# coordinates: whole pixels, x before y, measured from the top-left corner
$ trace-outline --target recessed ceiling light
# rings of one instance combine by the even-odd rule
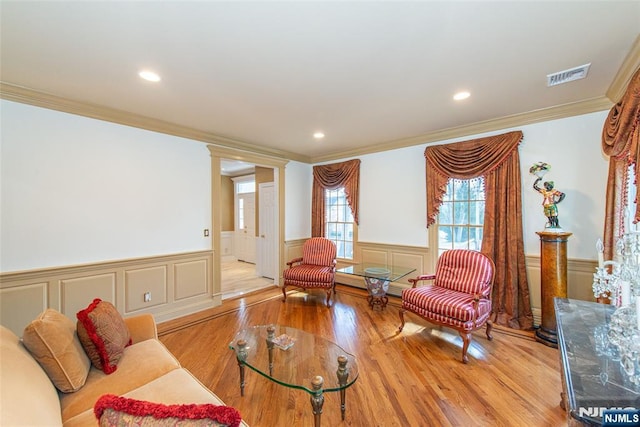
[[[322,132],[315,132],[313,135],[314,138],[317,139],[321,139],[325,137],[325,134]]]
[[[160,76],[156,73],[151,71],[145,70],[139,72],[139,76],[143,79],[152,82],[158,82],[161,80]]]
[[[453,97],[454,100],[458,101],[466,99],[469,97],[470,97],[470,93],[465,91],[463,91],[455,94]]]

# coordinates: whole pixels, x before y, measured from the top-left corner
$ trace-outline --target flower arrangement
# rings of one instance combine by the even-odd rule
[[[532,174],[537,176],[541,178],[543,176],[551,169],[551,167],[548,163],[542,162],[538,162],[536,163],[530,167],[529,172]]]

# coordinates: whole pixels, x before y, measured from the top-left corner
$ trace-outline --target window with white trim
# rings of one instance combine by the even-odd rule
[[[353,259],[354,235],[354,219],[350,208],[347,201],[343,186],[339,188],[332,190],[325,189],[325,237],[331,240],[336,244],[337,250],[337,258],[348,259]]]
[[[485,205],[485,198],[484,181],[481,177],[468,180],[452,179],[448,181],[447,188],[437,219],[438,249],[438,255],[449,249],[465,249],[480,250],[483,236],[483,232]]]

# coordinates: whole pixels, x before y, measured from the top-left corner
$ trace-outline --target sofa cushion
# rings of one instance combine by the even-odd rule
[[[124,320],[113,304],[96,298],[87,308],[78,312],[77,332],[81,342],[92,363],[107,374],[113,373],[117,368],[125,347],[131,344],[131,337]]]
[[[56,389],[43,369],[33,358],[22,344],[17,336],[4,326],[0,326],[0,388],[2,395],[0,402],[0,426],[62,426],[58,394]]]
[[[144,385],[156,379],[173,370],[180,368],[180,364],[159,340],[150,339],[127,347],[116,371],[111,374],[106,374],[102,371],[94,367],[91,369],[84,387],[77,392],[60,395],[60,401],[63,421],[65,425],[69,419],[87,410],[91,409],[100,396],[107,394],[123,395]],[[169,390],[163,390],[166,394]],[[95,423],[95,419],[91,420]]]
[[[238,427],[241,421],[241,417],[238,411],[234,408],[222,405],[206,404],[165,404],[133,399],[108,394],[101,397],[96,403],[94,410],[100,426],[132,425],[141,426],[173,426],[178,425],[182,422],[187,422],[191,426],[221,426]]]
[[[23,343],[34,358],[42,367],[56,387],[63,392],[74,392],[83,386],[88,375],[91,364],[77,336],[75,323],[69,318],[55,310],[49,308],[44,311],[25,328],[22,337]]]

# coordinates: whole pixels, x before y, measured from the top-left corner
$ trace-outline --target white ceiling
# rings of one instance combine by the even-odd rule
[[[214,135],[309,158],[345,152],[428,134],[446,129],[604,97],[640,34],[640,1],[363,1],[282,2],[210,1],[0,1],[0,78],[2,82],[76,101],[137,114]],[[588,78],[548,89],[546,75],[591,62]],[[136,75],[143,67],[159,72],[163,81],[155,84],[143,81]],[[471,98],[456,104],[451,95],[462,89],[472,92]],[[321,129],[327,137],[317,142],[311,135]]]

